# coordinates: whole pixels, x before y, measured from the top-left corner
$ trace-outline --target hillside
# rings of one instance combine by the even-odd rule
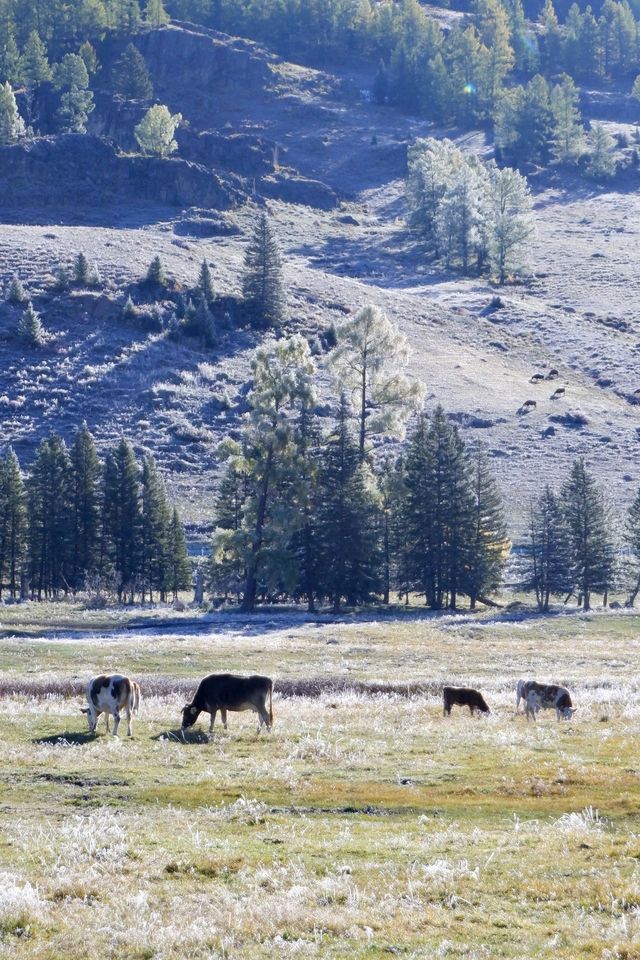
[[[244,246],[256,209],[267,202],[284,248],[291,312],[290,327],[310,336],[366,302],[378,303],[397,321],[411,343],[411,372],[426,384],[430,403],[442,402],[468,437],[485,441],[514,518],[543,477],[552,482],[562,477],[574,457],[584,454],[614,500],[627,503],[640,480],[636,463],[640,444],[640,408],[635,403],[640,284],[630,252],[640,230],[638,184],[630,177],[605,190],[582,179],[549,172],[532,177],[537,218],[532,281],[500,291],[504,307],[487,310],[496,291],[485,279],[463,279],[429,263],[406,227],[403,191],[407,144],[419,135],[447,135],[481,155],[491,150],[484,134],[437,130],[428,122],[370,102],[371,75],[362,66],[319,71],[284,61],[259,45],[191,26],[173,25],[141,35],[138,43],[150,67],[157,99],[184,115],[178,160],[154,161],[120,154],[100,137],[114,138],[126,149],[139,116],[98,90],[91,125],[80,152],[72,136],[0,148],[0,168],[5,186],[0,241],[1,280],[6,283],[18,272],[56,341],[36,352],[23,348],[11,334],[17,311],[4,303],[0,308],[0,400],[5,434],[27,462],[39,438],[54,429],[66,434],[85,418],[102,446],[124,431],[138,448],[155,452],[196,541],[205,537],[216,478],[215,444],[244,410],[250,355],[259,338],[248,330],[229,330],[219,348],[211,351],[121,321],[122,288],[140,279],[157,253],[178,285],[193,284],[203,257],[211,263],[218,292],[237,295]],[[54,294],[49,287],[52,268],[70,262],[79,249],[97,264],[106,288],[99,293]],[[593,91],[583,102],[586,117],[603,119],[612,130],[634,131],[630,98]],[[124,44],[113,39],[99,53],[107,69]],[[532,373],[559,369],[558,382],[530,384]],[[538,402],[532,413],[519,413],[524,400]],[[557,386],[566,387],[562,399],[549,399]]]

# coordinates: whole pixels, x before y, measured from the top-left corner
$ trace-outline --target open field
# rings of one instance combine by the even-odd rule
[[[1,683],[24,692],[0,699],[0,956],[46,960],[94,957],[97,943],[103,958],[380,957],[639,958],[640,954],[640,811],[638,617],[595,614],[510,620],[461,617],[313,623],[294,617],[220,618],[204,627],[62,634],[0,639]],[[275,697],[275,733],[258,737],[250,715],[230,714],[230,732],[205,736],[206,722],[183,743],[176,729],[186,689],[207,672],[224,669],[265,672],[282,681],[316,677],[427,684],[424,695],[370,695],[327,688],[316,697]],[[35,697],[28,691],[45,676],[63,687],[102,670],[147,677],[142,713],[131,741],[86,733],[78,697]],[[547,712],[535,726],[514,715],[513,686],[520,675],[567,682],[579,707],[573,722],[560,724]],[[443,720],[437,688],[444,681],[478,685],[493,709],[491,717],[474,720],[461,711]]]

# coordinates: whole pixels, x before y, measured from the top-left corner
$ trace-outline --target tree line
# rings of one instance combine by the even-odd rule
[[[210,588],[216,597],[237,597],[245,610],[252,610],[258,600],[289,599],[306,602],[310,611],[327,601],[335,612],[345,603],[353,605],[389,599],[394,591],[406,597],[419,592],[432,609],[456,608],[462,595],[473,604],[497,588],[508,549],[502,502],[483,450],[469,451],[441,407],[428,420],[421,412],[424,389],[406,376],[407,344],[398,330],[377,307],[367,306],[340,325],[325,367],[339,387],[339,405],[331,421],[319,415],[316,392],[317,366],[306,341],[300,336],[269,343],[255,352],[248,412],[237,437],[225,439],[219,452],[226,465],[217,496],[214,534],[209,569]],[[383,454],[388,437],[402,437],[411,414],[416,418],[404,451],[399,457]]]
[[[187,554],[184,531],[177,509],[170,502],[153,456],[147,454],[139,464],[129,441],[122,440],[100,460],[91,434],[85,424],[77,431],[69,449],[62,438],[55,434],[41,442],[25,478],[15,453],[10,447],[0,461],[0,596],[40,599],[72,595],[100,584],[102,588],[113,585],[119,601],[176,597],[178,592],[191,586],[191,567]]]
[[[259,602],[304,601],[310,611],[326,603],[336,612],[345,604],[352,606],[421,597],[431,610],[456,609],[464,598],[472,609],[480,602],[490,604],[503,579],[511,548],[503,500],[483,445],[469,447],[440,405],[429,415],[423,413],[424,388],[406,376],[407,346],[404,337],[380,309],[368,305],[336,326],[335,344],[319,369],[306,341],[300,336],[268,342],[254,354],[248,411],[235,435],[224,440],[218,452],[225,466],[216,497],[213,538],[209,562],[209,588],[214,599],[238,602],[248,612]],[[542,613],[556,600],[574,598],[587,611],[598,593],[606,606],[613,590],[626,590],[632,606],[640,589],[640,491],[618,532],[618,519],[583,460],[576,460],[560,492],[546,487],[529,505],[524,571],[516,586],[533,594]],[[318,405],[317,383],[320,372],[333,378],[336,401],[331,413]],[[392,437],[402,442],[393,454],[387,443]]]
[[[55,1],[38,15],[18,0],[4,0],[4,14],[0,14],[0,111],[0,143],[12,143],[32,130],[34,90],[48,82],[58,94],[55,131],[83,133],[94,105],[91,83],[101,70],[94,45],[108,33],[130,36],[165,23],[170,15],[261,39],[295,59],[331,54],[379,60],[371,92],[374,100],[422,113],[435,121],[468,126],[489,123],[494,127],[497,159],[520,166],[524,163],[583,163],[586,173],[600,179],[615,174],[614,142],[600,123],[585,132],[575,80],[636,75],[640,69],[639,26],[627,1],[605,0],[599,18],[573,4],[561,26],[551,0],[547,0],[536,25],[527,22],[521,0],[474,0],[467,14],[445,31],[416,0],[383,3],[366,0],[266,0],[257,6],[252,0],[175,0],[166,7],[161,0],[149,0],[143,7],[135,0],[85,0],[76,8]],[[145,60],[132,42],[128,44],[102,83],[124,99],[150,100],[154,86]],[[136,127],[133,135],[143,153],[167,157],[178,148],[174,135],[182,117],[155,103]],[[19,116],[14,89],[25,88],[23,116]],[[640,92],[640,79],[632,88]]]

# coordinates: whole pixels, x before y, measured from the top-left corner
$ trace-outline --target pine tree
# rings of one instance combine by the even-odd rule
[[[141,121],[134,129],[134,135],[140,148],[145,155],[155,155],[161,158],[166,158],[178,150],[178,144],[174,137],[175,131],[182,119],[181,113],[171,114],[167,106],[162,104],[156,104],[149,109]]]
[[[7,295],[7,301],[14,305],[20,305],[26,303],[28,298],[22,283],[17,275],[13,276]]]
[[[585,139],[578,105],[579,101],[579,95],[577,87],[571,78],[565,74],[561,78],[560,83],[553,87],[550,100],[550,104],[553,121],[551,134],[552,152],[555,160],[560,163],[576,163],[579,158],[585,150]]]
[[[164,590],[177,600],[179,591],[189,589],[192,581],[192,566],[189,559],[184,529],[179,517],[178,510],[174,507],[172,511],[167,533],[167,557]]]
[[[197,294],[203,300],[206,305],[210,306],[215,301],[215,293],[211,271],[206,259],[203,259],[200,270],[197,285]]]
[[[147,0],[145,12],[145,22],[150,26],[154,28],[158,28],[169,22],[169,17],[164,7],[162,0]]]
[[[89,41],[84,41],[80,46],[78,52],[84,63],[89,76],[95,75],[98,71],[99,67],[99,63],[95,49]]]
[[[634,606],[636,598],[640,589],[640,490],[639,490],[627,514],[624,532],[624,539],[630,554],[630,564],[634,577],[634,585],[631,591],[628,602],[628,606]]]
[[[144,58],[133,43],[129,43],[114,65],[112,73],[112,84],[114,92],[127,100],[149,100],[153,95],[153,87],[149,72]]]
[[[77,54],[66,54],[60,63],[55,65],[53,71],[53,80],[55,88],[59,90],[69,90],[75,87],[85,91],[89,86],[89,74],[85,63],[82,57]]]
[[[257,350],[252,363],[253,388],[249,396],[250,412],[244,426],[241,442],[228,441],[221,452],[239,472],[246,477],[247,489],[242,525],[235,538],[235,547],[241,556],[246,575],[243,593],[243,610],[250,611],[254,609],[261,583],[269,584],[275,581],[292,580],[295,575],[287,547],[300,519],[294,506],[278,493],[288,488],[299,473],[299,451],[297,424],[300,408],[314,402],[313,383],[315,368],[307,342],[299,335],[288,340],[276,342]]]
[[[545,0],[545,4],[540,17],[543,29],[543,39],[541,51],[541,64],[544,72],[548,74],[554,72],[562,61],[562,49],[563,45],[562,32],[552,0]]]
[[[47,49],[35,29],[29,35],[20,60],[20,71],[21,77],[28,85],[32,85],[51,80],[52,74],[47,55]]]
[[[99,564],[101,497],[100,483],[101,467],[93,438],[85,421],[76,434],[70,450],[70,500],[72,532],[69,583],[74,591],[83,587],[86,577],[94,575],[97,571]]]
[[[450,424],[442,407],[435,409],[429,428],[421,419],[410,442],[407,457],[405,482],[407,489],[405,528],[409,545],[406,564],[407,579],[412,588],[423,594],[432,609],[441,609],[447,605],[455,609],[460,595],[467,586],[465,579],[469,563],[469,550],[475,503],[471,469],[464,446],[456,428]]]
[[[74,262],[73,271],[73,280],[79,287],[88,287],[90,284],[90,279],[91,273],[89,263],[84,253],[83,252],[79,252]]]
[[[163,265],[160,256],[156,255],[152,260],[149,265],[145,279],[145,283],[151,285],[164,287],[166,284],[166,278]]]
[[[38,600],[44,597],[56,597],[61,590],[66,594],[69,588],[70,536],[70,463],[65,443],[56,435],[47,440],[43,440],[37,450],[28,481],[28,514],[29,520],[28,543],[28,555],[31,586]]]
[[[25,129],[24,124],[20,117],[14,93],[9,83],[5,82],[4,84],[0,84],[0,144],[7,144],[12,143],[24,135]]]
[[[386,456],[381,463],[377,476],[379,499],[378,515],[380,526],[379,536],[381,557],[381,571],[382,603],[389,604],[391,591],[400,584],[405,541],[403,524],[406,490],[404,479],[404,465],[400,458],[395,463],[391,457]]]
[[[501,496],[484,450],[480,445],[477,450],[473,467],[472,485],[473,491],[473,505],[471,515],[471,523],[466,551],[467,557],[464,573],[464,592],[470,598],[471,609],[475,609],[477,600],[496,590],[501,584],[504,567],[510,547]]]
[[[126,36],[135,33],[139,28],[142,20],[139,0],[112,0],[110,7],[112,21],[110,25],[118,32]]]
[[[310,402],[301,406],[296,427],[296,440],[298,448],[298,468],[289,485],[283,492],[284,497],[291,497],[299,518],[297,526],[288,548],[292,557],[296,578],[293,594],[295,599],[305,597],[308,611],[313,614],[321,583],[322,559],[322,544],[318,523],[319,500],[320,448],[322,442],[316,416]]]
[[[593,476],[588,472],[583,460],[577,460],[573,466],[569,478],[562,491],[564,511],[569,531],[574,579],[574,586],[584,610],[590,610],[592,592],[601,592],[606,596],[613,583],[615,574],[613,546],[607,509],[602,495]]]
[[[145,590],[148,589],[150,602],[153,602],[153,591],[158,590],[163,600],[168,570],[168,536],[171,517],[165,489],[153,457],[149,455],[144,458],[141,481],[141,528],[140,551],[140,573],[142,580],[142,603],[145,598]]]
[[[505,79],[513,68],[515,61],[514,53],[510,41],[510,31],[507,13],[504,6],[497,0],[474,0],[473,7],[474,20],[479,38],[486,51],[483,61],[483,68],[479,76],[481,91],[489,107],[493,108],[499,96]]]
[[[41,346],[46,341],[46,334],[38,313],[34,309],[31,303],[29,303],[18,321],[18,334],[22,340],[30,346],[35,347]]]
[[[267,213],[262,213],[257,221],[252,238],[245,252],[242,288],[246,311],[252,325],[261,328],[280,328],[286,317],[286,301],[280,249],[274,229]]]
[[[339,612],[343,600],[352,606],[366,602],[380,589],[380,558],[377,537],[375,483],[367,465],[361,462],[358,446],[349,429],[350,412],[346,398],[343,393],[335,432],[325,440],[320,477],[318,529],[322,545],[322,556],[319,591],[331,601],[333,612]]]
[[[539,611],[548,613],[551,596],[571,593],[574,585],[570,537],[562,502],[547,485],[541,496],[531,504],[529,526],[530,550],[528,560],[528,575],[525,588],[534,590]]]
[[[73,86],[62,94],[59,108],[56,115],[61,133],[86,133],[87,119],[95,107],[93,93],[89,90]]]
[[[599,123],[593,123],[588,137],[589,160],[586,169],[587,174],[595,179],[602,180],[609,179],[615,175],[617,166],[613,152],[615,144],[613,139],[604,126]]]
[[[23,81],[20,53],[13,32],[8,37],[0,50],[0,75],[3,79],[14,87],[18,87]]]
[[[367,440],[370,436],[384,434],[402,436],[407,418],[420,404],[425,391],[420,385],[408,379],[401,370],[407,364],[408,350],[406,339],[378,307],[372,305],[361,308],[355,316],[342,322],[337,329],[337,344],[328,361],[338,384],[350,393],[358,422],[359,454],[361,461],[365,456]]]
[[[26,490],[22,479],[19,462],[13,450],[9,448],[0,462],[0,598],[5,585],[11,598],[15,599],[20,589],[22,569],[25,558],[27,523]]]
[[[246,572],[241,546],[244,510],[248,489],[248,477],[244,469],[236,469],[233,463],[228,464],[217,491],[214,515],[214,531],[209,558],[208,569],[209,586],[212,591],[222,593],[226,602],[229,594],[240,595]]]
[[[211,347],[215,346],[218,340],[215,319],[212,313],[204,299],[200,299],[197,305],[192,309],[187,311],[185,318],[184,328],[186,332],[198,338],[203,347]]]
[[[102,522],[105,538],[105,546],[116,576],[119,603],[127,593],[132,603],[140,570],[141,509],[139,483],[139,471],[133,449],[128,441],[122,440],[115,449],[109,452],[105,460],[103,496],[103,515]]]

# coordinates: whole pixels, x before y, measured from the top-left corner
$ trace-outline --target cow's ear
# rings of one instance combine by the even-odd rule
[[[193,706],[191,706],[190,708],[190,712],[193,716],[197,711],[196,708]]]

